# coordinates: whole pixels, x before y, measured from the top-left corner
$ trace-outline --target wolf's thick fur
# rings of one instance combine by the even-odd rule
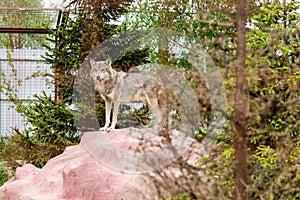
[[[117,123],[117,119],[120,103],[127,103],[137,101],[141,101],[144,103],[148,104],[150,108],[156,113],[158,120],[159,127],[160,125],[161,127],[165,120],[165,114],[162,107],[159,103],[159,98],[163,92],[163,87],[160,82],[159,79],[152,74],[146,73],[126,73],[121,71],[119,72],[115,70],[111,67],[111,59],[104,61],[98,61],[90,60],[91,68],[90,74],[95,83],[95,88],[101,95],[105,102],[106,112],[106,119],[105,126],[99,129],[101,130],[108,131],[115,128]],[[112,111],[112,103],[114,104],[112,123],[109,128],[111,109]]]

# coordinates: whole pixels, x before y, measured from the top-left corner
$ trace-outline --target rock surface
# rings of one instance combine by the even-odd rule
[[[172,132],[171,140],[172,148],[169,149],[163,137],[149,134],[149,129],[140,129],[138,131],[130,129],[124,129],[114,130],[108,133],[104,132],[93,132],[85,133],[82,138],[80,144],[69,147],[60,155],[51,159],[41,170],[30,164],[26,164],[16,170],[15,176],[5,183],[0,189],[0,196],[4,200],[119,200],[123,198],[127,200],[140,199],[153,199],[156,195],[150,180],[146,174],[154,170],[166,170],[172,166],[172,162],[167,161],[176,160],[178,152],[188,158],[190,162],[196,161],[199,153],[194,151],[202,148],[200,144],[191,143],[191,140],[178,136],[178,132]],[[174,157],[171,150],[174,150],[174,145],[177,153]]]

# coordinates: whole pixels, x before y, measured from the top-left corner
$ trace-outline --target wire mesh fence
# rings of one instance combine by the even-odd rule
[[[56,28],[59,24],[57,23],[61,20],[57,20],[61,17],[61,10],[57,9],[25,8],[0,8],[0,28],[3,29],[7,29],[12,28],[17,29],[56,29]]]
[[[9,84],[12,90],[8,93],[15,93],[18,100],[26,101],[33,100],[33,94],[41,95],[44,90],[49,95],[53,93],[54,89],[52,85],[48,83],[52,80],[41,75],[46,74],[52,74],[50,66],[44,63],[41,56],[46,54],[46,49],[0,49],[0,70],[4,76],[1,81],[1,84]],[[11,129],[11,127],[17,127],[23,130],[23,126],[22,117],[12,107],[13,105],[9,99],[9,95],[5,94],[7,92],[2,92],[0,95],[0,103],[1,107],[0,120],[0,127],[1,135],[8,133]]]
[[[46,78],[41,74],[52,74],[51,67],[43,62],[42,56],[46,54],[46,49],[43,47],[49,34],[49,30],[51,29],[55,31],[62,23],[64,10],[58,9],[24,8],[0,8],[0,110],[0,136],[6,135],[10,133],[12,127],[16,127],[21,130],[24,129],[24,125],[22,117],[16,111],[12,106],[9,95],[14,94],[16,95],[14,97],[25,102],[35,100],[33,97],[34,94],[40,95],[44,91],[46,94],[54,96],[54,85],[47,83],[53,81],[50,77]]]

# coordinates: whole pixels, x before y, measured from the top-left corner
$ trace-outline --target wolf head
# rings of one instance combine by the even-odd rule
[[[95,82],[100,82],[105,81],[111,78],[112,75],[114,71],[111,66],[111,60],[109,59],[105,61],[95,61],[91,59],[90,62],[91,68],[90,75]]]

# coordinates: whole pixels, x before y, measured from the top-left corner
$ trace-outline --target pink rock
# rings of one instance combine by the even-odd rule
[[[34,175],[38,173],[39,171],[40,170],[33,165],[31,164],[26,164],[22,167],[18,167],[16,170],[14,177],[9,180],[8,182],[10,182],[20,179],[26,179],[28,177],[30,178],[31,175]]]
[[[156,195],[151,182],[147,175],[154,170],[169,170],[172,165],[165,167],[169,163],[165,160],[176,160],[170,149],[167,149],[167,144],[161,142],[163,138],[156,135],[148,129],[129,129],[124,129],[114,130],[108,133],[104,132],[95,132],[85,133],[82,138],[80,144],[69,147],[60,155],[50,160],[42,169],[38,169],[31,164],[27,164],[22,167],[17,169],[15,176],[3,185],[0,189],[0,196],[4,200],[118,200],[122,198],[127,200],[136,199],[153,199]],[[191,154],[190,149],[201,149],[196,147],[189,148],[191,144],[191,140],[187,140],[180,138],[176,139],[178,132],[174,131],[172,134],[172,142],[180,148],[185,148],[190,151],[178,151],[186,156]],[[193,156],[193,160],[188,160],[194,162],[197,156]],[[156,156],[163,159],[152,158]],[[138,139],[143,137],[143,140]]]

